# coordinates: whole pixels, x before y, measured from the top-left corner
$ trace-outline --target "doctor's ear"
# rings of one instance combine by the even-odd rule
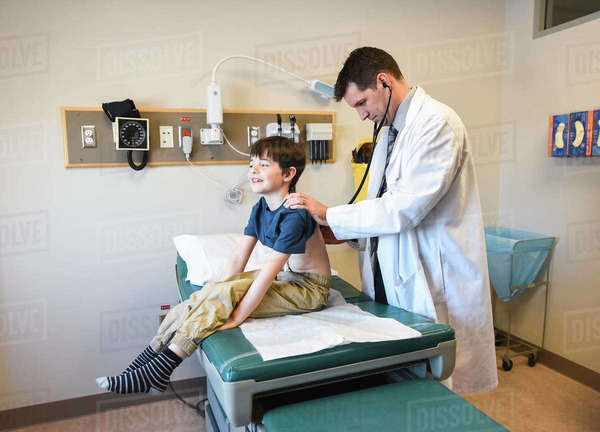
[[[376,80],[380,82],[384,89],[385,88],[390,88],[388,76],[385,73],[381,72],[378,74],[377,75]]]

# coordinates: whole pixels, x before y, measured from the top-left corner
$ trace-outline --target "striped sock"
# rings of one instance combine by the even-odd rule
[[[145,350],[135,358],[127,368],[122,373],[130,372],[137,368],[141,367],[156,357],[159,354],[150,347],[152,346],[147,346]]]
[[[96,380],[97,384],[102,388],[118,394],[136,393],[145,392],[164,392],[169,383],[172,372],[183,361],[171,349],[166,349],[143,366],[126,373],[112,377],[101,377]]]

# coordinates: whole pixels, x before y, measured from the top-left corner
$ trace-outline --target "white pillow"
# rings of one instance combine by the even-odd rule
[[[186,263],[188,270],[186,280],[195,285],[203,285],[211,281],[220,281],[224,279],[228,261],[233,254],[241,245],[244,235],[240,233],[227,233],[225,234],[203,235],[180,235],[173,239],[176,248],[180,256]],[[261,268],[265,262],[270,250],[258,241],[243,271],[249,271]]]

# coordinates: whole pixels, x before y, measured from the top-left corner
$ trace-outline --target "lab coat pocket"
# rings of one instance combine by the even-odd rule
[[[438,248],[437,259],[437,265],[438,269],[437,273],[438,277],[433,281],[431,289],[434,302],[437,303],[446,302],[446,284],[444,268],[444,258],[442,252]]]
[[[401,284],[404,283],[414,276],[417,271],[422,268],[422,267],[419,257],[419,250],[417,240],[414,231],[408,231],[397,235],[397,244],[396,256],[394,260],[396,267],[394,271],[396,282]]]

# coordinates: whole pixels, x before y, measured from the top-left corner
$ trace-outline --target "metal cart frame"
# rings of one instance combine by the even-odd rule
[[[511,343],[511,316],[513,307],[510,300],[508,302],[508,327],[505,335],[497,330],[495,331],[496,337],[496,345],[504,343],[505,350],[502,356],[502,369],[509,372],[513,366],[513,362],[511,359],[522,355],[527,356],[529,366],[534,367],[537,362],[539,353],[544,347],[549,290],[550,282],[549,278],[550,270],[550,265],[554,249],[554,244],[541,268],[545,268],[545,280],[539,281],[535,281],[529,284],[514,286],[512,285],[513,271],[513,263],[515,255],[511,255],[510,266],[510,292],[522,289],[533,289],[541,286],[545,286],[545,298],[543,324],[541,345],[539,347],[523,341],[519,341]],[[495,303],[494,301],[493,315],[495,316]]]

